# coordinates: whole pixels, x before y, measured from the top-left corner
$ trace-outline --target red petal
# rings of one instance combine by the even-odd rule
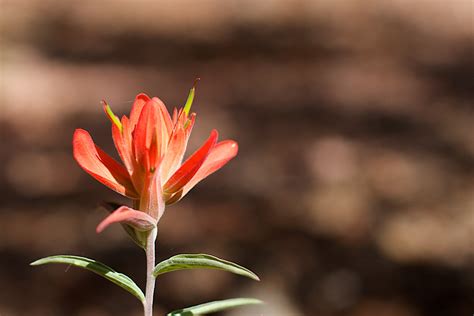
[[[177,109],[176,106],[173,110],[173,114],[172,119],[173,126],[177,123],[178,115]]]
[[[152,100],[154,100],[158,105],[160,112],[160,113],[162,116],[163,121],[166,128],[167,134],[170,135],[172,131],[173,125],[173,123],[170,114],[167,109],[165,105],[159,98],[155,97],[153,97]]]
[[[167,206],[170,205],[171,205],[179,201],[183,196],[183,191],[182,189],[177,192],[171,195],[167,195],[165,203]]]
[[[154,101],[149,101],[144,105],[136,126],[133,132],[133,143],[134,155],[137,161],[145,170],[145,172],[149,172],[152,167],[156,167],[150,162],[150,150],[153,141],[156,141],[156,133],[160,123],[156,107]],[[159,152],[153,156],[159,157]],[[157,150],[155,145],[152,150]]]
[[[155,101],[158,108],[158,112],[160,117],[160,128],[157,132],[157,136],[158,144],[161,147],[157,149],[161,153],[165,153],[170,139],[170,137],[173,131],[173,126],[170,115],[164,104],[159,98],[155,97],[151,100]]]
[[[143,188],[141,192],[139,208],[141,211],[145,212],[158,221],[164,213],[165,209],[165,203],[163,198],[162,191],[160,172],[160,168],[158,168],[152,173],[148,174],[145,178]]]
[[[213,147],[211,151],[202,165],[191,180],[184,186],[183,191],[181,197],[183,196],[199,182],[222,167],[233,158],[237,155],[238,149],[238,144],[234,141],[230,140],[226,140],[218,143]]]
[[[123,116],[121,121],[122,127],[122,132],[117,125],[112,125],[112,135],[116,149],[121,159],[124,163],[127,170],[129,174],[133,174],[133,162],[132,157],[133,159],[131,148],[131,143],[128,119],[126,116]]]
[[[112,189],[121,194],[131,198],[139,198],[133,186],[129,175],[126,169],[103,151],[99,147],[95,145],[91,137],[88,132],[82,129],[77,129],[74,134],[73,139],[73,153],[74,157],[78,163],[83,169],[97,180]]]
[[[192,113],[189,118],[186,124],[179,124],[181,123],[174,124],[174,130],[171,136],[166,149],[166,153],[163,159],[161,168],[162,174],[162,183],[166,183],[166,182],[176,171],[181,165],[192,129],[193,128],[196,116],[195,113]],[[175,108],[175,115],[177,113]]]
[[[150,99],[146,94],[142,93],[138,95],[137,95],[134,102],[130,115],[130,124],[132,131],[133,129],[137,123],[141,114],[142,110],[144,106]]]
[[[170,139],[164,156],[163,161],[160,167],[162,175],[162,183],[165,183],[171,176],[180,166],[182,162],[184,155],[186,149],[187,141],[186,133],[182,126],[177,125]]]
[[[116,210],[108,216],[98,225],[96,229],[97,233],[101,232],[107,227],[111,224],[116,223],[120,223],[127,224],[140,231],[147,231],[152,229],[156,227],[157,221],[149,215],[143,212],[135,210],[125,206],[122,206]]]
[[[190,157],[186,161],[173,175],[166,183],[164,186],[164,191],[169,194],[175,193],[182,188],[185,184],[191,180],[203,163],[207,157],[210,151],[216,143],[218,135],[217,131],[213,130],[210,135],[208,139],[201,148],[200,148]]]

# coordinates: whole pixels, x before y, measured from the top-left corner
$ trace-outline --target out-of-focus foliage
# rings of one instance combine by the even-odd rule
[[[91,180],[73,161],[70,147],[73,130],[78,126],[90,130],[98,144],[112,154],[110,135],[99,101],[106,98],[118,116],[128,112],[134,95],[141,91],[160,96],[168,106],[183,105],[194,77],[201,77],[193,108],[198,114],[189,152],[196,148],[214,126],[223,137],[239,140],[240,154],[228,166],[197,186],[180,204],[169,208],[159,225],[158,261],[177,253],[203,251],[238,262],[256,272],[263,281],[254,285],[230,274],[194,271],[163,275],[157,282],[157,314],[217,298],[255,296],[265,300],[264,315],[281,316],[311,315],[392,316],[471,315],[474,286],[474,114],[472,102],[472,2],[468,0],[322,1],[145,1],[74,1],[4,0],[0,2],[1,50],[1,122],[0,291],[0,315],[67,316],[140,315],[140,306],[131,296],[84,272],[45,266],[42,272],[27,266],[34,259],[52,253],[75,253],[114,263],[114,267],[143,284],[143,256],[117,226],[98,236],[94,233],[95,224],[107,214],[96,205],[103,200],[124,202],[120,197]],[[250,310],[235,310],[225,315],[250,315]]]

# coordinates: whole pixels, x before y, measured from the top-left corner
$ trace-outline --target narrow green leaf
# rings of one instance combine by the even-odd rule
[[[230,299],[210,302],[178,310],[168,313],[167,316],[190,316],[207,314],[216,312],[221,311],[232,308],[246,305],[263,304],[263,302],[257,299],[249,298],[233,298],[235,299]]]
[[[134,281],[124,274],[117,272],[104,264],[92,259],[70,255],[57,255],[43,258],[30,263],[30,265],[35,266],[52,263],[58,263],[67,264],[83,268],[93,272],[113,282],[138,298],[142,303],[145,301],[145,297],[141,289],[136,285]]]
[[[203,268],[208,269],[214,269],[227,271],[236,274],[248,277],[258,281],[260,280],[257,275],[248,269],[229,261],[224,260],[207,254],[181,254],[172,257],[157,264],[152,274],[156,277],[161,274],[178,270],[195,269]]]

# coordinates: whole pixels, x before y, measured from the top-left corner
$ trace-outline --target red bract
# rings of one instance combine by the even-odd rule
[[[139,94],[135,99],[129,118],[124,115],[120,121],[113,113],[108,105],[104,102],[104,109],[112,124],[112,136],[123,165],[116,161],[95,145],[89,133],[82,129],[76,129],[73,138],[73,149],[75,159],[84,170],[97,180],[117,192],[134,200],[134,209],[123,207],[116,210],[99,225],[97,230],[101,231],[111,223],[120,222],[131,226],[138,231],[146,231],[155,226],[164,212],[165,206],[178,201],[201,180],[219,169],[235,156],[238,150],[237,143],[231,140],[217,142],[218,134],[214,129],[204,144],[182,164],[187,145],[196,117],[195,113],[189,113],[190,104],[179,110],[174,109],[172,117],[161,100],[155,97],[151,99],[146,94]]]

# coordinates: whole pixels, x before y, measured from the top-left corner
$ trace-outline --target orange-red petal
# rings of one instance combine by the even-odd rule
[[[160,170],[158,167],[153,173],[149,173],[145,178],[140,200],[139,209],[145,212],[154,218],[158,221],[164,213],[165,208],[165,204],[162,193]]]
[[[181,197],[185,195],[190,190],[199,182],[211,174],[218,170],[237,155],[238,151],[238,145],[235,141],[231,140],[226,140],[221,142],[220,142],[213,147],[211,151],[202,165],[190,181],[183,187],[183,191]]]
[[[200,148],[190,157],[183,164],[171,177],[165,184],[163,188],[165,193],[170,194],[174,193],[178,191],[191,180],[206,159],[209,153],[216,143],[218,135],[217,131],[213,130],[210,135],[208,139],[201,148]]]
[[[159,149],[156,145],[152,147],[152,141],[156,142],[157,131],[160,127],[160,123],[156,106],[153,101],[149,101],[144,105],[136,126],[133,132],[133,145],[134,155],[138,163],[143,167],[145,172],[149,172],[151,168],[155,167],[150,160],[150,149],[155,150]],[[154,157],[159,157],[159,153],[153,153]]]
[[[112,189],[121,194],[134,199],[138,198],[138,195],[132,183],[129,175],[126,169],[103,151],[99,147],[95,145],[89,133],[82,129],[77,129],[74,134],[73,139],[73,153],[74,157],[80,166],[88,173],[97,180]]]
[[[130,115],[130,125],[132,130],[137,123],[141,114],[142,110],[145,105],[150,99],[146,94],[142,93],[138,95],[137,95],[134,102]]]
[[[166,133],[169,136],[171,134],[173,127],[173,123],[170,114],[167,109],[164,103],[158,98],[153,96],[152,100],[154,100],[158,106],[164,126]]]
[[[128,118],[123,115],[121,123],[122,128],[120,129],[117,125],[113,124],[112,127],[112,137],[116,148],[118,153],[126,168],[129,174],[133,174],[133,158],[131,148],[131,144],[130,133],[128,125]]]
[[[182,126],[177,125],[169,141],[166,152],[163,159],[162,163],[160,167],[162,175],[162,183],[165,183],[171,176],[180,166],[183,159],[187,144],[186,132]]]
[[[157,106],[158,110],[157,109],[160,123],[159,129],[157,129],[157,141],[158,141],[157,145],[159,146],[158,151],[161,155],[165,153],[173,130],[173,126],[171,120],[171,118],[164,104],[161,100],[154,96],[153,100]]]
[[[147,231],[152,229],[157,226],[157,221],[149,215],[143,212],[135,210],[125,206],[122,206],[113,212],[108,216],[97,226],[96,231],[98,233],[102,232],[105,228],[114,223],[120,223],[129,225],[136,229],[140,231]]]

